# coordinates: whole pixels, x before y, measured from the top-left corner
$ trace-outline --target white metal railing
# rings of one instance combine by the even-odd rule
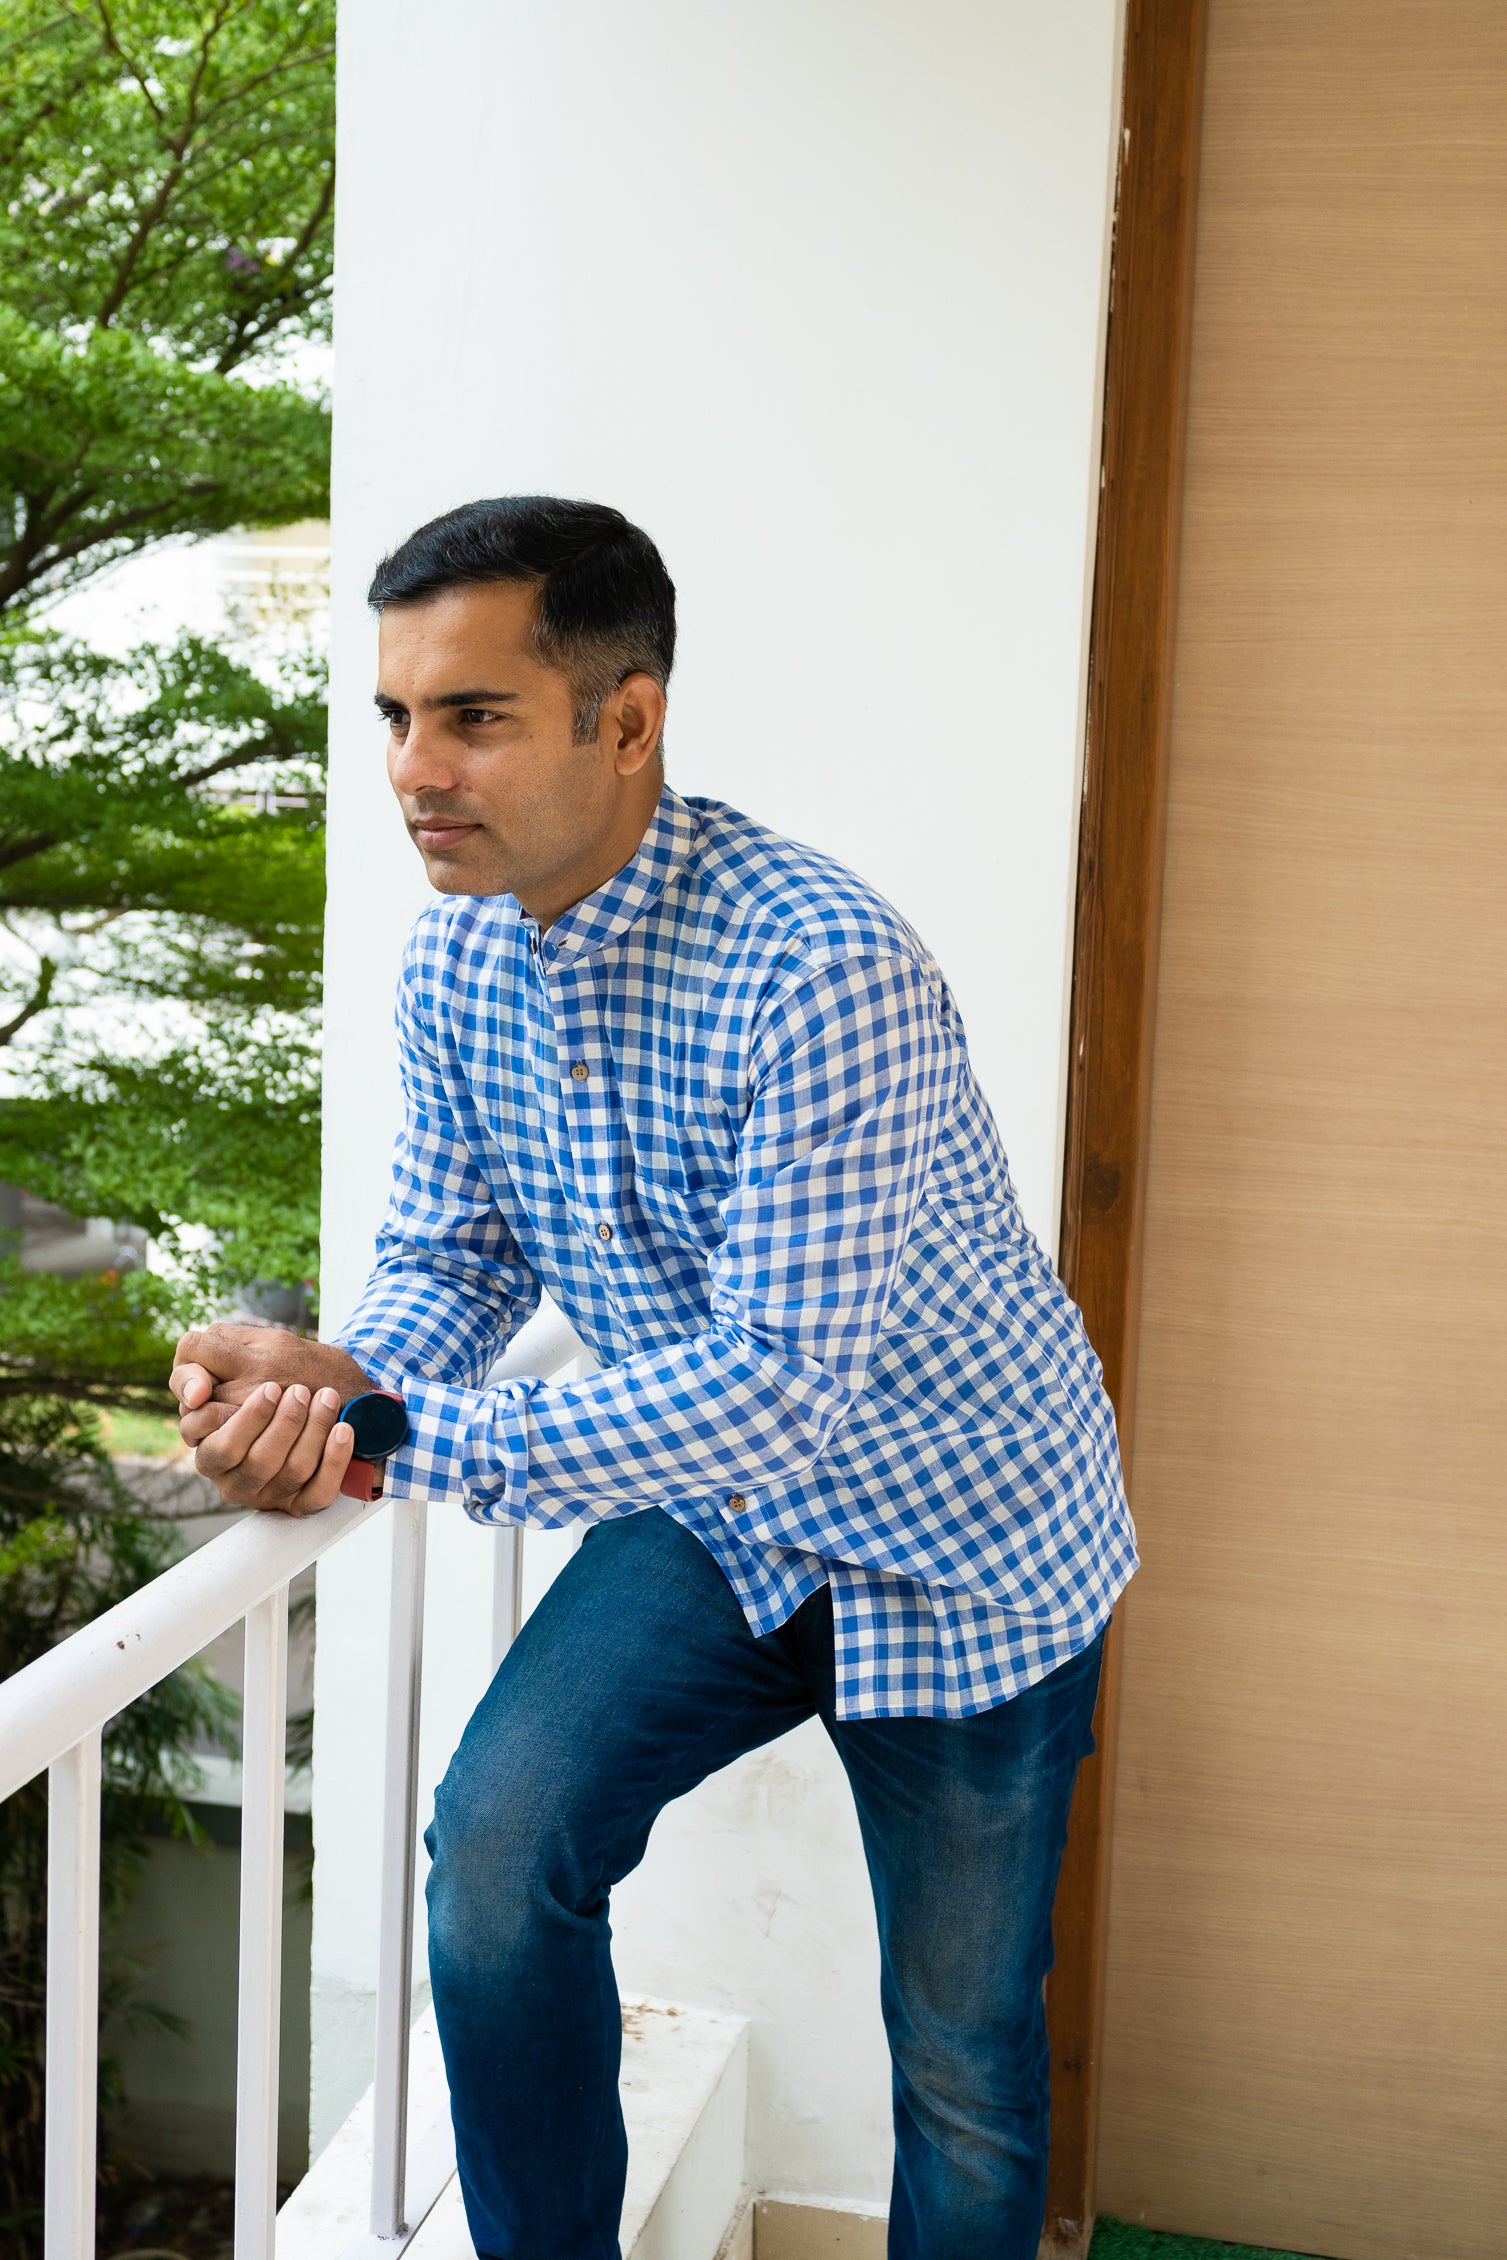
[[[288,1599],[290,1580],[386,1506],[344,1499],[302,1520],[254,1512],[0,1685],[0,1802],[46,1769],[49,1795],[45,2260],[94,2260],[98,2019],[101,1739],[105,1723],[243,1619],[246,1626],[237,2076],[235,2260],[274,2260],[275,2239]],[[454,2169],[448,2118],[409,2149],[407,2129],[426,1500],[400,1499],[391,1502],[392,1558],[370,2229],[347,2248],[346,2260],[402,2253]],[[564,1318],[550,1308],[530,1322],[495,1369],[494,1378],[548,1377],[579,1355],[580,1345]],[[493,1618],[494,1661],[518,1628],[522,1534],[509,1528],[497,1535]]]

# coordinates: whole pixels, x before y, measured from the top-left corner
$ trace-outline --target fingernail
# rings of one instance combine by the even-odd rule
[[[332,1439],[341,1443],[354,1440],[354,1431],[350,1424],[342,1422],[337,1422],[331,1432]]]
[[[320,1390],[318,1394],[317,1402],[322,1409],[330,1410],[338,1408],[340,1400],[337,1392],[328,1387]]]
[[[304,1385],[296,1384],[291,1387],[290,1394],[296,1403],[303,1406],[308,1406],[310,1399],[310,1395],[308,1390]]]
[[[274,1403],[278,1402],[282,1394],[281,1386],[273,1381],[263,1385],[263,1396]]]

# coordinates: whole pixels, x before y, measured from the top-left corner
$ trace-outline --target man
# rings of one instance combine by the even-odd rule
[[[229,1501],[307,1513],[334,1498],[352,1453],[341,1402],[373,1387],[402,1395],[412,1432],[388,1467],[391,1488],[459,1495],[480,1520],[593,1526],[500,1667],[436,1796],[429,1949],[470,2230],[489,2260],[600,2260],[615,2253],[625,2162],[607,1902],[669,1799],[812,1715],[820,1716],[851,1779],[877,1906],[897,2137],[889,2248],[895,2260],[1033,2260],[1044,2206],[1050,1914],[1074,1771],[1089,1742],[1104,1622],[1135,1561],[1110,1409],[1076,1312],[1026,1227],[943,978],[887,902],[832,861],[664,783],[660,746],[674,645],[674,590],[654,544],[609,508],[531,497],[469,505],[420,529],[373,580],[390,779],[439,900],[413,930],[397,1005],[408,1109],[374,1273],[334,1345],[221,1326],[184,1338],[175,1375],[185,1434]],[[602,1370],[571,1384],[486,1383],[490,1365],[545,1289],[569,1315]]]

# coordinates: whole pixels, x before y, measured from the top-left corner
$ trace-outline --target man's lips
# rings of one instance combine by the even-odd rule
[[[440,817],[429,818],[416,818],[412,824],[413,835],[422,849],[439,852],[453,848],[481,828],[479,824]]]

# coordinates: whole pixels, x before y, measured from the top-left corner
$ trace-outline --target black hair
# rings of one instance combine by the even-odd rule
[[[667,688],[675,651],[675,590],[658,549],[648,535],[608,505],[543,496],[519,496],[469,502],[421,526],[377,566],[367,601],[379,613],[390,605],[418,603],[454,587],[497,581],[533,585],[540,591],[533,636],[541,660],[569,675],[575,700],[576,738],[593,735],[602,702],[630,673],[645,672]]]

